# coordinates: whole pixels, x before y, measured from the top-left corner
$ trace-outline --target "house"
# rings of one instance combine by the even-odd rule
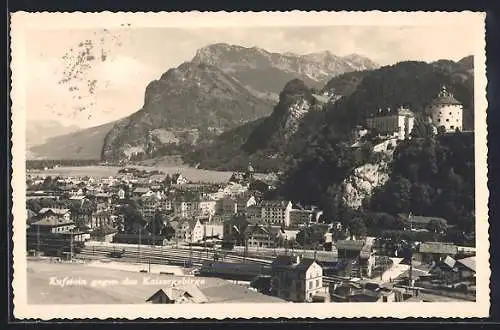
[[[203,219],[203,220],[198,218],[194,224],[193,226],[193,222],[190,222],[190,226],[192,226],[191,233],[191,243],[197,243],[203,240],[205,236],[205,223],[209,221]]]
[[[120,200],[124,200],[125,198],[125,190],[122,188],[121,187],[118,191],[118,197]]]
[[[39,212],[38,214],[40,219],[51,218],[55,218],[59,219],[61,218],[67,221],[70,221],[71,217],[71,213],[69,209],[51,208],[42,208]]]
[[[55,217],[49,216],[43,218],[40,220],[31,224],[29,230],[33,232],[48,233],[60,233],[72,231],[76,227],[74,222],[68,219],[61,217]]]
[[[398,292],[387,287],[382,286],[377,283],[372,283],[368,282],[363,285],[358,283],[346,282],[337,284],[333,284],[330,288],[331,297],[333,302],[382,302],[382,303],[403,301],[403,296]]]
[[[172,176],[172,181],[171,179],[172,184],[178,185],[187,184],[189,181],[179,173],[177,173]]]
[[[132,192],[132,196],[135,197],[141,197],[141,196],[146,194],[150,192],[150,189],[147,187],[136,187]]]
[[[204,225],[204,238],[209,237],[217,237],[221,240],[224,236],[224,231],[223,224],[221,223],[217,223],[205,222]]]
[[[223,198],[218,200],[217,203],[217,214],[222,215],[227,215],[231,216],[237,213],[238,211],[238,206],[237,201],[233,198],[229,197],[225,197]]]
[[[247,226],[245,233],[246,238],[248,247],[255,247],[270,248],[276,246],[277,240],[280,235],[280,228],[267,225],[260,224],[256,224]]]
[[[160,289],[145,301],[154,304],[171,304],[194,303],[207,303],[208,299],[199,288],[194,285],[188,285],[179,287],[173,286]]]
[[[319,221],[319,217],[324,213],[315,207],[308,208],[310,209],[300,207],[298,208],[292,208],[290,211],[290,226],[294,227],[298,227],[299,225],[312,223],[316,223]]]
[[[454,257],[458,253],[458,249],[456,245],[450,243],[436,242],[424,242],[419,245],[418,251],[413,254],[413,260],[418,262],[427,263],[438,262],[444,260],[448,256]]]
[[[398,216],[402,221],[408,225],[406,229],[411,230],[421,230],[425,229],[427,230],[432,229],[434,230],[440,228],[446,229],[447,225],[447,220],[443,218],[438,217],[416,216],[418,215],[400,213]],[[431,228],[434,226],[435,228]]]
[[[378,112],[367,119],[367,127],[371,130],[379,133],[379,135],[396,137],[401,140],[411,137],[411,133],[415,122],[415,116],[411,110],[401,107],[396,110],[388,108],[384,110],[379,109]]]
[[[353,276],[358,277],[371,277],[375,262],[375,258],[373,252],[373,243],[367,240],[338,240],[335,244],[336,250],[337,248],[338,259],[347,264],[348,264],[350,269],[346,270]]]
[[[183,219],[170,221],[169,224],[174,228],[175,232],[175,240],[178,242],[192,243],[195,242],[194,236],[193,232],[198,221],[198,219],[192,218],[189,219],[185,218]],[[195,236],[199,239],[203,238],[202,229],[201,227],[201,238],[200,237],[200,228],[197,228],[198,231]]]
[[[26,216],[27,222],[27,224],[30,224],[32,222],[37,221],[37,216],[36,212],[35,212],[30,209],[26,209],[27,217]]]
[[[475,276],[475,257],[469,257],[457,260],[447,255],[443,260],[436,262],[430,272],[431,275],[447,282],[448,283],[455,283],[460,282],[466,280],[472,280]]]
[[[279,256],[271,263],[271,294],[286,300],[296,302],[311,302],[315,296],[321,295],[326,291],[323,285],[323,269],[314,259],[304,258],[297,256]]]
[[[247,208],[253,205],[256,205],[257,203],[255,196],[244,193],[236,198],[237,208],[237,212],[244,214],[246,213]]]
[[[262,201],[259,205],[261,209],[261,220],[265,223],[273,225],[282,225],[286,227],[290,227],[290,212],[292,208],[292,204],[290,201],[274,200],[270,200],[268,201]]]
[[[217,201],[210,199],[204,198],[199,201],[198,206],[201,215],[203,216],[207,216],[212,217],[216,212],[216,203]]]
[[[158,195],[154,194],[153,195],[145,196],[141,197],[141,202],[139,208],[139,210],[142,214],[145,220],[148,221],[152,219],[157,211],[161,206],[161,199],[156,196]]]
[[[90,228],[105,228],[103,227],[109,228],[113,226],[113,224],[111,218],[111,214],[109,211],[105,210],[101,210],[92,214],[91,221],[89,225]]]

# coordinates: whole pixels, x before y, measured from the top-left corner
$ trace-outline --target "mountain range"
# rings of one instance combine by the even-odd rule
[[[75,157],[96,158],[112,161],[127,159],[137,160],[175,152],[193,147],[201,142],[205,144],[217,138],[220,133],[237,127],[245,123],[271,114],[280,92],[287,82],[297,78],[303,80],[309,87],[321,88],[331,77],[355,70],[369,70],[379,67],[376,63],[365,57],[355,54],[343,57],[336,56],[327,51],[304,55],[272,53],[256,47],[250,48],[225,44],[213,44],[198,50],[193,59],[165,72],[160,79],[151,82],[146,88],[143,107],[133,114],[115,122],[81,131],[65,137],[64,132],[59,130],[60,136],[55,140],[49,140],[45,143],[30,149],[31,157],[51,159]],[[56,144],[61,141],[72,141],[64,145]],[[85,139],[88,134],[91,138]]]
[[[402,62],[372,70],[368,70],[346,73],[335,77],[326,83],[320,95],[312,93],[303,81],[296,79],[286,84],[280,95],[280,99],[270,116],[248,124],[238,129],[229,131],[209,145],[186,156],[186,160],[203,168],[224,170],[242,169],[249,160],[258,171],[285,170],[285,164],[291,161],[295,163],[311,150],[325,148],[332,140],[339,139],[348,143],[350,134],[355,125],[364,124],[367,117],[382,108],[396,108],[400,106],[408,106],[419,117],[426,116],[425,108],[437,95],[442,85],[447,85],[464,107],[464,130],[473,130],[474,117],[473,94],[473,64],[472,57],[467,57],[457,62],[442,60],[431,63],[411,61]]]

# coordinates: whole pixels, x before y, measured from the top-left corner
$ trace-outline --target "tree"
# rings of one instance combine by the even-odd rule
[[[427,229],[431,232],[436,233],[443,233],[445,232],[447,228],[444,222],[437,219],[431,219],[427,225]]]
[[[353,218],[348,222],[348,226],[351,234],[355,236],[361,237],[365,237],[367,233],[367,229],[365,223],[365,222],[362,217],[358,216],[357,216]]]
[[[161,234],[165,226],[164,221],[164,216],[159,209],[157,209],[154,214],[153,218],[151,220],[147,225],[146,230],[153,235],[157,235]]]
[[[424,118],[418,117],[415,121],[415,123],[411,133],[411,137],[414,138],[420,138],[429,139],[434,137],[434,128],[432,124]]]

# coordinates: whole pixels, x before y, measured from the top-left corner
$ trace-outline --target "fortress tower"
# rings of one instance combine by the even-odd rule
[[[437,96],[431,103],[428,108],[428,112],[431,116],[433,125],[438,128],[442,126],[445,128],[446,132],[451,132],[457,130],[462,130],[463,120],[463,106],[459,101],[455,99],[452,93],[447,90],[443,85],[440,92]]]

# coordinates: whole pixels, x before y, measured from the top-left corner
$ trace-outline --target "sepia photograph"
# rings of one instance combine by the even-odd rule
[[[486,117],[484,13],[328,12],[194,13],[15,13],[11,15],[13,168],[14,315],[27,318],[250,317],[485,317],[489,311],[489,262]]]

